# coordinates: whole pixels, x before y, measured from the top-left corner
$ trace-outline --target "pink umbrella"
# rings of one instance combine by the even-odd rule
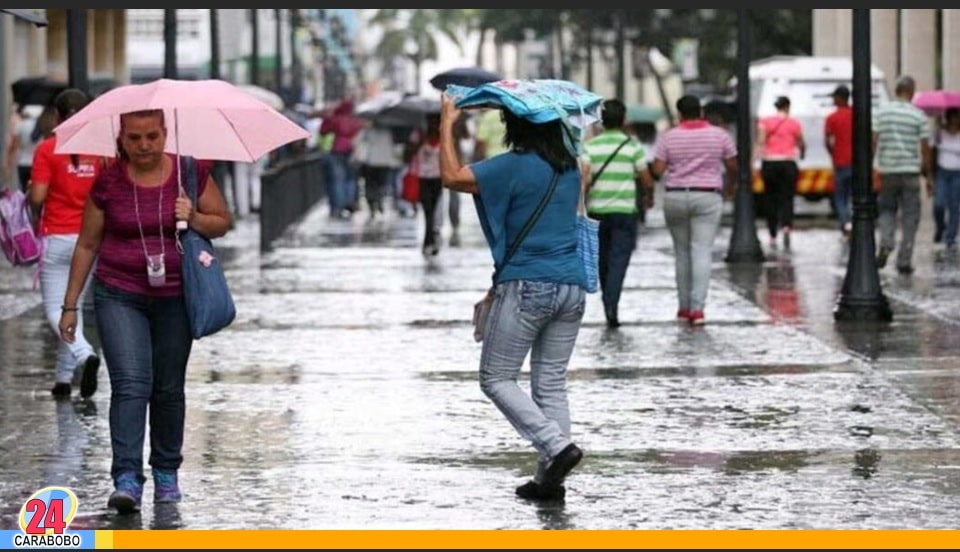
[[[146,84],[123,86],[107,91],[53,130],[58,138],[55,152],[115,156],[120,114],[143,110],[164,109],[168,131],[166,151],[203,159],[253,162],[282,145],[310,137],[307,131],[269,105],[230,83],[220,80],[182,80],[160,79]]]
[[[943,113],[946,109],[953,108],[960,108],[960,92],[947,90],[930,90],[916,93],[912,101],[914,105],[922,110],[930,116],[937,116]]]

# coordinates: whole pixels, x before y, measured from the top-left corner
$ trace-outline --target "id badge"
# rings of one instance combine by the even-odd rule
[[[166,278],[164,258],[164,254],[159,254],[155,255],[151,255],[147,257],[147,268],[148,280],[151,287],[160,287],[164,286],[166,282]]]

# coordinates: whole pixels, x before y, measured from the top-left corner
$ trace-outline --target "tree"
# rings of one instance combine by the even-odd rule
[[[371,20],[371,24],[381,27],[384,34],[375,48],[375,54],[385,61],[400,58],[408,59],[415,67],[416,94],[420,93],[422,63],[427,60],[434,60],[438,58],[439,49],[436,37],[442,35],[449,39],[464,53],[460,33],[468,23],[468,10],[422,9],[380,9]]]

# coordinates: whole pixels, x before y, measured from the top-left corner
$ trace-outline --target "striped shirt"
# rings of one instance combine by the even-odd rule
[[[920,141],[930,138],[926,115],[919,109],[903,99],[894,99],[878,107],[873,117],[873,131],[877,136],[876,163],[878,172],[886,174],[920,174],[921,168]]]
[[[589,164],[591,176],[595,178],[595,182],[588,192],[587,201],[588,212],[592,214],[637,214],[636,195],[636,174],[646,169],[646,152],[642,145],[634,139],[629,139],[621,129],[604,130],[604,132],[586,142],[584,148],[583,160]],[[610,161],[599,175],[597,174],[609,157]],[[610,158],[615,150],[617,154]]]
[[[666,187],[707,187],[723,189],[724,160],[737,155],[736,148],[728,132],[705,121],[683,121],[678,126],[668,130],[659,137],[654,148],[654,156],[667,164],[667,170],[664,176]]]

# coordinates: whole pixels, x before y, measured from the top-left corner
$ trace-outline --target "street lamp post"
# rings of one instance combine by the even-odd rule
[[[89,93],[89,80],[87,58],[87,9],[67,9],[68,65],[69,86]]]
[[[757,236],[752,184],[751,151],[752,147],[751,132],[749,68],[751,49],[751,40],[748,9],[738,9],[738,54],[737,77],[737,137],[738,159],[738,185],[736,191],[734,209],[734,224],[728,251],[725,261],[729,263],[754,262],[763,262],[765,258]]]
[[[853,53],[853,199],[853,224],[847,270],[834,314],[835,321],[863,320],[868,321],[892,321],[892,311],[881,289],[875,259],[874,221],[876,217],[876,199],[872,190],[871,97],[870,9],[853,9],[852,49]]]
[[[260,85],[260,67],[259,30],[258,9],[249,9],[251,20],[251,50],[250,73],[250,84]]]
[[[278,95],[284,96],[283,85],[283,55],[282,50],[283,44],[282,21],[282,9],[274,9],[275,21],[275,63],[274,72],[275,90]]]
[[[210,23],[210,39],[211,43],[210,76],[211,79],[221,79],[220,66],[220,61],[221,57],[220,52],[219,26],[218,13],[218,9],[209,9]]]
[[[164,9],[164,23],[163,30],[165,51],[164,49],[164,78],[173,79],[178,79],[177,56],[177,9]]]

